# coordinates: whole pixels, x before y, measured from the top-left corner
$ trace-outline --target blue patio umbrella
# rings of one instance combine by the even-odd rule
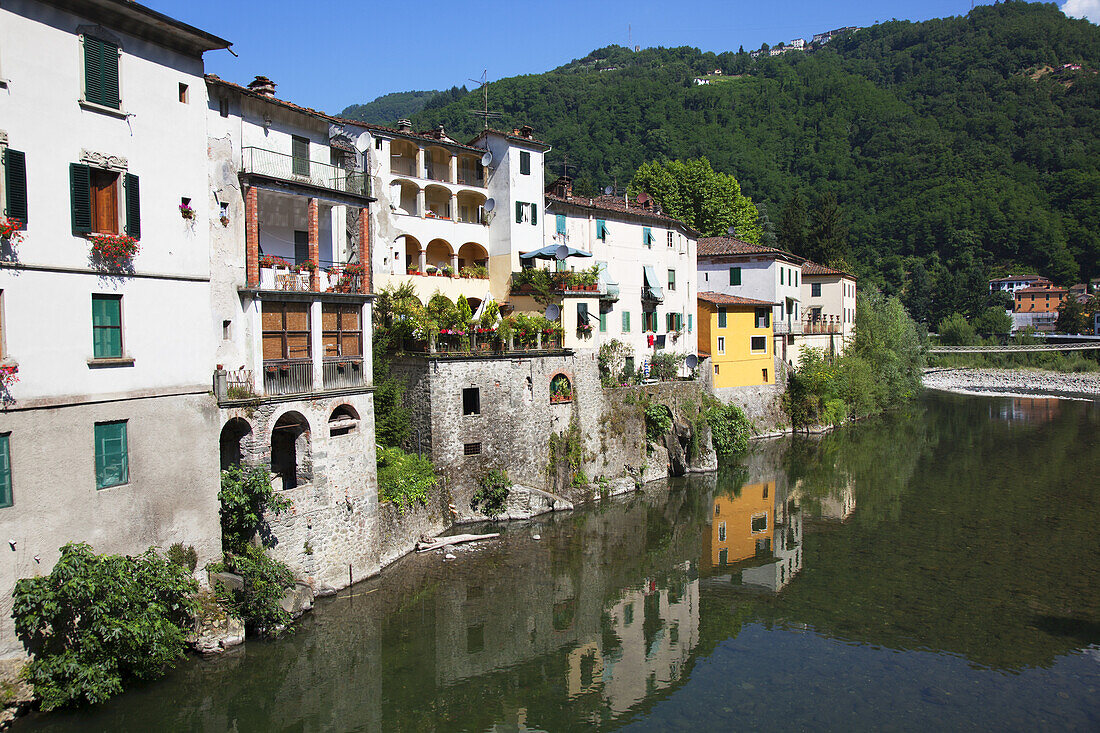
[[[551,260],[558,259],[557,253],[560,248],[565,247],[567,253],[563,259],[570,257],[593,257],[592,253],[563,245],[548,245],[539,249],[520,254],[521,259],[542,259]]]

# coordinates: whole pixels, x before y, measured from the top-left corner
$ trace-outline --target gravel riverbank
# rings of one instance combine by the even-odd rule
[[[1009,369],[959,368],[955,369],[926,369],[924,373],[924,385],[928,388],[970,394],[1003,395],[1027,395],[1048,394],[1053,396],[1100,397],[1100,373],[1065,373],[1032,369]]]

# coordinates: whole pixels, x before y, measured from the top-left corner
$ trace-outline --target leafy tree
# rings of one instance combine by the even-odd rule
[[[750,199],[742,194],[740,185],[732,175],[715,172],[707,158],[683,161],[677,160],[644,164],[635,173],[629,189],[633,193],[646,192],[659,203],[663,211],[709,236],[725,235],[731,225],[736,227],[738,237],[744,241],[758,243],[762,234],[758,211]]]
[[[17,632],[33,656],[21,674],[31,683],[44,711],[66,706],[101,703],[121,691],[130,681],[156,679],[184,656],[193,605],[191,597],[199,587],[185,569],[151,550],[136,557],[96,555],[88,544],[70,543],[61,548],[60,557],[48,576],[20,579],[15,584],[12,613]]]
[[[941,321],[939,325],[939,334],[942,344],[950,346],[968,346],[977,344],[979,340],[976,329],[969,323],[964,315],[960,313],[954,313]]]
[[[1075,297],[1069,295],[1061,304],[1059,308],[1055,328],[1059,332],[1073,334],[1091,333],[1092,329],[1083,306]]]
[[[974,320],[973,325],[978,334],[1005,335],[1010,333],[1013,326],[1013,318],[1001,307],[994,306],[986,309]]]

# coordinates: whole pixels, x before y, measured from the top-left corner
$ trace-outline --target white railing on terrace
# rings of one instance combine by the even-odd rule
[[[369,195],[369,186],[361,173],[351,173],[340,167],[257,147],[242,147],[242,172],[250,173],[357,195]]]

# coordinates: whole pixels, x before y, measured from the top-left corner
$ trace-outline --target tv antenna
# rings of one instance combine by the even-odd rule
[[[468,113],[482,118],[485,130],[489,130],[489,122],[490,118],[502,118],[502,113],[495,111],[490,111],[488,107],[488,93],[487,68],[483,73],[480,79],[467,79],[478,84],[483,93],[483,103],[484,105],[482,110],[468,110]]]
[[[568,177],[568,170],[571,169],[577,170],[578,166],[574,164],[570,164],[568,161],[568,155],[569,154],[565,153],[562,160],[561,165],[562,171],[561,175],[564,177]]]

